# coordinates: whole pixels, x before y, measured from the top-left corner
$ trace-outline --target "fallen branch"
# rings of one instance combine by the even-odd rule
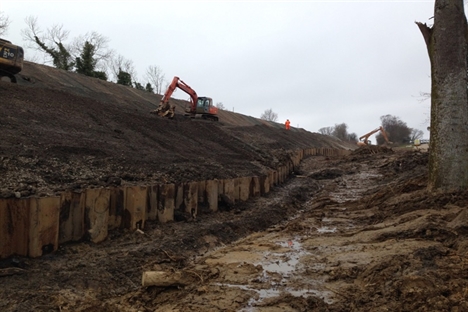
[[[168,254],[169,253],[164,250],[162,248],[161,251],[163,251],[165,254],[170,260],[175,262],[176,260],[176,259],[172,257]]]
[[[349,296],[332,288],[330,287],[324,286],[324,288],[333,292],[334,293],[344,297],[344,298],[349,299]]]
[[[26,272],[26,270],[19,268],[14,267],[10,268],[0,269],[0,277],[7,276],[15,275],[18,274],[22,274]]]
[[[174,256],[168,255],[170,254],[166,251],[162,249],[160,249],[172,262],[176,262],[185,260],[185,257],[178,256]]]

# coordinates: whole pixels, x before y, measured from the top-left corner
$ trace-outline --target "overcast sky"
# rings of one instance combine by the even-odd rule
[[[20,45],[26,46],[20,31],[26,28],[25,18],[29,16],[37,17],[39,27],[43,30],[57,24],[70,31],[69,40],[93,31],[109,38],[109,47],[133,63],[138,74],[138,79],[144,86],[144,74],[149,66],[159,66],[168,81],[177,75],[195,90],[199,96],[212,96],[214,103],[221,102],[229,110],[256,117],[271,108],[278,116],[278,122],[283,123],[288,117],[292,126],[315,132],[324,127],[346,122],[349,132],[360,136],[380,126],[380,117],[389,114],[398,117],[410,127],[423,130],[425,139],[429,137],[428,126],[430,100],[421,102],[421,92],[430,92],[430,65],[424,40],[414,21],[432,24],[435,1],[187,1],[25,1],[1,1],[0,10],[12,21],[4,38]],[[174,94],[175,98],[188,99],[188,95],[180,90]],[[34,52],[25,48],[26,57]]]

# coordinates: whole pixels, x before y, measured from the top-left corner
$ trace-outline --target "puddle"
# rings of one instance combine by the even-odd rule
[[[245,261],[250,263],[256,266],[260,265],[263,269],[259,276],[259,280],[265,283],[269,283],[270,288],[260,289],[253,288],[247,285],[242,285],[227,283],[219,283],[213,284],[218,286],[238,288],[243,290],[256,292],[259,295],[250,299],[246,307],[238,311],[241,312],[255,311],[255,305],[261,302],[265,299],[279,296],[285,292],[298,297],[316,296],[321,298],[326,302],[333,302],[329,299],[333,294],[330,292],[317,290],[313,289],[313,284],[318,284],[318,281],[311,281],[311,285],[306,289],[297,289],[287,286],[290,279],[295,277],[295,272],[300,272],[299,265],[301,267],[300,258],[311,254],[305,250],[297,239],[291,240],[278,241],[275,243],[285,249],[281,251],[273,252],[272,251],[258,252],[251,252],[256,255],[248,257],[251,261]],[[333,231],[337,228],[323,228],[322,231]],[[274,276],[276,277],[280,276],[280,280],[273,281]],[[228,254],[224,256],[231,259],[235,258]]]
[[[333,295],[332,292],[326,291],[320,291],[312,289],[301,289],[299,290],[287,287],[280,289],[275,288],[265,289],[256,289],[245,285],[227,284],[217,283],[213,285],[224,287],[235,288],[241,289],[247,291],[251,291],[255,292],[258,296],[249,300],[246,307],[237,311],[240,312],[252,312],[256,311],[255,305],[259,303],[268,298],[272,298],[280,296],[282,294],[287,293],[293,296],[298,297],[302,296],[302,297],[306,298],[310,296],[321,297],[325,302],[329,304],[333,303],[333,300],[328,299]]]
[[[256,304],[261,302],[266,299],[271,298],[277,297],[283,294],[287,293],[293,296],[298,297],[302,297],[306,298],[312,296],[322,298],[327,304],[332,304],[334,300],[328,299],[334,294],[329,291],[320,291],[312,289],[301,289],[299,290],[291,288],[273,289],[275,288],[265,289],[257,289],[244,285],[227,284],[217,283],[213,284],[215,285],[225,287],[242,289],[242,290],[255,292],[258,295],[254,298],[252,298],[247,302],[247,306],[237,311],[240,312],[252,312],[256,311]]]
[[[265,264],[260,263],[256,263],[262,265],[264,271],[274,273],[278,273],[282,275],[285,277],[289,276],[295,269],[296,266],[299,261],[299,256],[295,256],[290,259],[286,261],[283,261],[279,260],[275,262]],[[280,255],[278,254],[274,254],[273,256]]]
[[[301,257],[307,254],[307,251],[304,250],[301,245],[297,240],[289,240],[285,241],[275,242],[283,248],[287,248],[291,251],[283,252],[263,252],[263,260],[255,262],[254,265],[261,265],[263,269],[264,278],[268,278],[268,273],[277,273],[281,275],[283,280],[289,277],[294,272],[299,261]]]
[[[317,232],[321,234],[326,233],[332,233],[336,232],[336,227],[325,227],[327,226],[319,228],[318,227]]]
[[[332,218],[325,217],[320,221],[323,223],[331,224],[328,228],[323,228],[317,229],[318,234],[319,233],[325,233],[336,232],[337,227],[331,229],[331,225],[337,225],[340,229],[345,230],[351,229],[355,228],[355,225],[350,221],[352,220],[344,218],[336,217]]]

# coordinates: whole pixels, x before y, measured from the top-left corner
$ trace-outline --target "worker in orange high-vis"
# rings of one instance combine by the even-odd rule
[[[285,129],[288,130],[290,129],[290,122],[288,118],[285,123]]]

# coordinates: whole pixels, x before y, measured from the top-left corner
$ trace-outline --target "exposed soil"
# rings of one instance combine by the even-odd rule
[[[146,222],[144,231],[113,231],[105,242],[98,244],[84,242],[63,245],[57,252],[35,259],[13,257],[0,261],[0,311],[347,311],[468,311],[468,274],[465,266],[468,262],[467,192],[432,193],[426,190],[428,153],[379,147],[367,147],[355,150],[349,156],[336,158],[314,156],[304,159],[300,167],[285,184],[273,188],[267,196],[254,199],[211,213],[202,209],[196,220],[167,223]],[[2,197],[48,194],[68,188],[80,188],[96,185],[129,184],[233,177],[260,173],[287,158],[291,150],[309,147],[348,147],[344,143],[299,129],[285,130],[280,126],[225,112],[225,121],[216,124],[182,119],[166,120],[147,114],[151,101],[143,107],[140,101],[121,103],[121,99],[136,90],[119,91],[121,86],[86,85],[83,78],[29,64],[23,74],[30,79],[16,85],[0,83],[1,163]],[[184,276],[184,282],[167,287],[141,287],[141,278],[144,271],[161,271]],[[54,88],[41,81],[35,72],[46,72],[52,79],[64,75]],[[104,94],[96,91],[97,87],[107,90],[117,88]],[[82,88],[81,97],[75,90]]]
[[[17,197],[50,195],[64,190],[121,184],[138,184],[154,182],[178,182],[239,177],[264,173],[268,169],[275,168],[289,156],[292,150],[314,147],[334,147],[343,148],[343,142],[301,129],[293,128],[288,132],[279,123],[267,123],[251,117],[224,111],[220,112],[220,122],[185,119],[182,115],[184,105],[188,102],[173,100],[178,107],[175,121],[149,114],[161,97],[157,95],[44,66],[27,63],[17,86],[4,82],[0,83],[0,125],[1,129],[0,152],[0,197]]]

